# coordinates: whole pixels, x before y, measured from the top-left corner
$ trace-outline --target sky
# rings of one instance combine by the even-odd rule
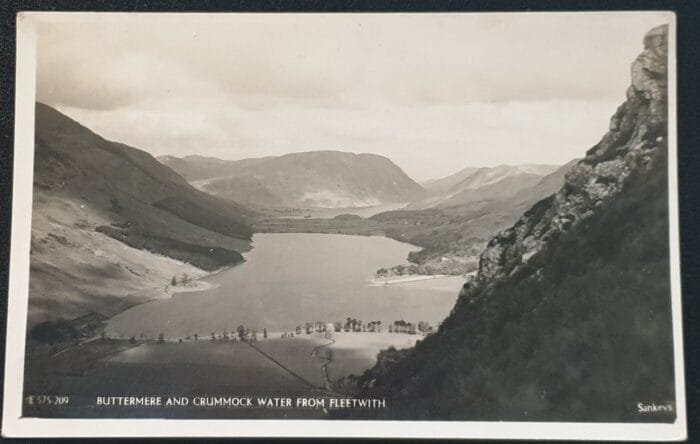
[[[664,13],[604,13],[434,14],[58,14],[46,16],[37,26],[37,100],[52,106],[106,138],[131,145],[157,155],[201,155],[237,159],[325,149],[386,155],[416,180],[443,177],[465,167],[533,163],[561,164],[583,155],[607,131],[610,117],[623,101],[630,82],[630,65],[643,48],[643,35],[653,27],[671,21]]]

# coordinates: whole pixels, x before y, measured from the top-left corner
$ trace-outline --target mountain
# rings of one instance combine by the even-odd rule
[[[477,275],[465,284],[455,306],[438,330],[411,349],[382,351],[376,366],[359,377],[347,380],[338,386],[362,397],[386,398],[388,409],[355,413],[383,418],[560,421],[673,421],[674,413],[641,418],[636,405],[644,400],[674,400],[674,364],[670,301],[667,147],[667,25],[652,29],[644,38],[644,50],[631,66],[632,82],[625,101],[612,116],[609,131],[566,175],[564,185],[557,193],[534,204],[510,227],[491,239],[481,256]]]
[[[428,274],[463,274],[478,269],[479,255],[491,237],[514,223],[522,213],[535,203],[559,190],[564,183],[565,174],[578,162],[573,160],[544,176],[531,174],[524,171],[535,171],[539,174],[552,170],[553,166],[528,166],[485,168],[474,169],[459,180],[464,188],[473,187],[471,200],[451,206],[439,206],[423,209],[410,209],[414,206],[409,204],[408,209],[385,212],[372,216],[370,220],[380,223],[382,229],[387,236],[422,247],[420,251],[411,254],[410,259]],[[428,186],[428,191],[435,191],[434,187]]]
[[[452,175],[424,184],[428,195],[423,199],[413,203],[407,208],[414,209],[420,209],[438,207],[446,207],[496,199],[505,199],[513,196],[518,190],[531,187],[537,184],[541,178],[555,171],[560,166],[554,165],[532,165],[500,165],[496,167],[466,168]]]
[[[519,189],[510,200],[519,206],[525,205],[529,208],[534,203],[541,199],[557,192],[564,184],[566,174],[582,159],[573,159],[550,173],[545,175],[533,186]],[[517,212],[520,214],[525,210]]]
[[[444,192],[465,179],[479,170],[479,168],[473,167],[467,167],[451,175],[437,179],[430,179],[420,184],[428,191],[432,193]]]
[[[151,298],[171,281],[172,275],[185,273],[192,276],[242,261],[241,251],[248,250],[252,232],[248,222],[252,215],[248,209],[194,189],[186,180],[144,151],[104,139],[51,107],[36,103],[34,184],[30,289],[30,321],[74,317],[91,312],[114,314],[129,305]]]
[[[336,151],[311,151],[264,158],[233,161],[197,156],[184,157],[162,156],[159,160],[176,171],[198,188],[214,195],[260,208],[277,207],[304,208],[342,208],[375,206],[390,203],[406,203],[422,196],[424,192],[423,188],[411,179],[397,166],[386,157],[372,154],[358,154]]]

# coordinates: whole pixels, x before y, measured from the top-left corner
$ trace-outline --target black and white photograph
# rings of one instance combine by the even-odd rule
[[[495,438],[684,439],[686,423],[681,323],[675,116],[675,15],[668,11],[496,13],[177,13],[25,12],[17,17],[17,79],[12,226],[3,430],[5,436],[319,436]]]

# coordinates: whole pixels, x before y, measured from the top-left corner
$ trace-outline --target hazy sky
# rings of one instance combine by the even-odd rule
[[[389,157],[416,180],[445,176],[466,166],[529,163],[562,163],[581,155],[601,138],[615,109],[624,99],[631,62],[641,52],[643,35],[650,28],[669,21],[669,16],[658,13],[525,14],[231,14],[224,15],[88,14],[55,16],[38,25],[37,100],[55,107],[105,137],[160,155],[200,154],[233,159],[324,149],[376,153]]]

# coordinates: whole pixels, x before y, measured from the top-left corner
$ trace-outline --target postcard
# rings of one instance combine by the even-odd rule
[[[17,17],[17,78],[8,323],[2,434],[9,437],[224,437],[352,437],[679,440],[686,434],[681,315],[677,185],[675,15],[671,12],[501,13],[157,13],[22,12]]]

